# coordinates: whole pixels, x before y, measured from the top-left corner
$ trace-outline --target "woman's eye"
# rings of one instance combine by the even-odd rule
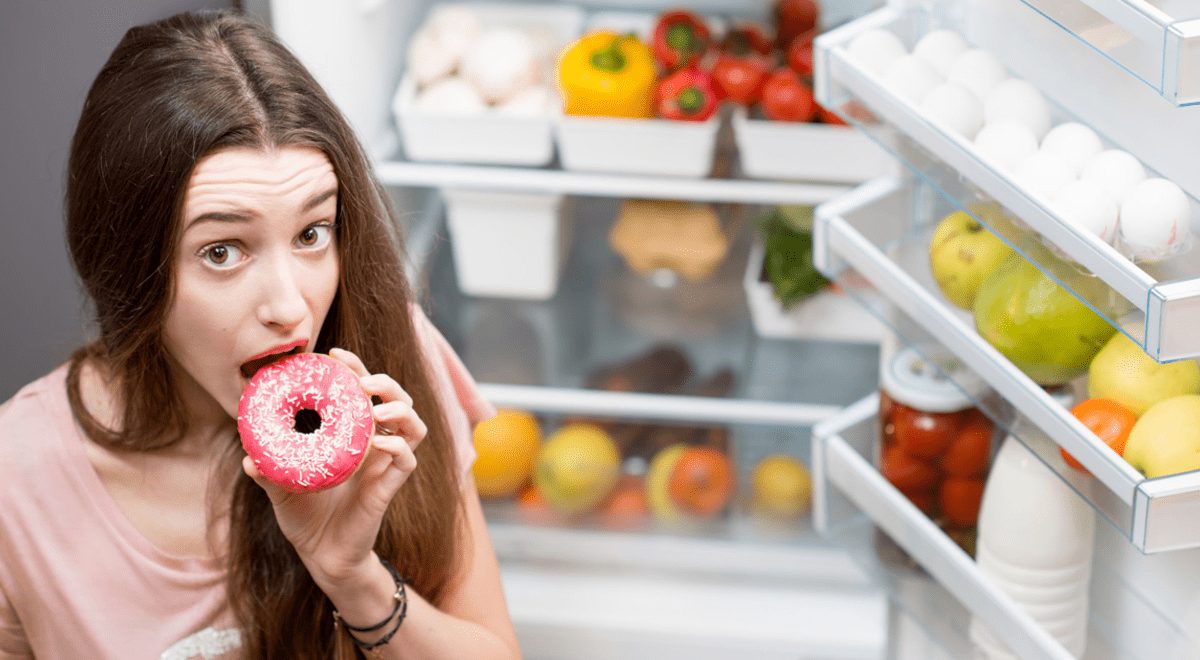
[[[208,265],[218,269],[228,269],[238,264],[241,260],[241,250],[234,245],[223,243],[208,245],[201,249],[198,255]]]
[[[333,227],[329,224],[317,224],[305,228],[296,239],[301,247],[313,249],[324,247],[331,240]]]

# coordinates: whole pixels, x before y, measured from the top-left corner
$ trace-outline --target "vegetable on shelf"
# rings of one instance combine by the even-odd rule
[[[710,45],[710,32],[703,20],[692,12],[681,10],[667,11],[658,17],[653,33],[653,50],[656,60],[668,71],[693,65],[706,53]]]
[[[759,230],[764,246],[764,273],[773,288],[775,298],[784,309],[791,308],[805,298],[824,289],[830,283],[813,265],[812,211],[811,207],[775,207],[759,218]],[[789,219],[789,212],[796,217]]]
[[[797,36],[815,29],[819,23],[820,8],[816,0],[777,0],[774,9],[774,17],[777,28],[776,43],[781,49],[788,47]]]
[[[621,34],[611,31],[599,31],[582,36],[565,50],[559,62],[558,73],[564,104],[564,113],[570,115],[623,117],[630,118],[653,118],[655,111],[655,89],[657,76],[654,57],[650,49],[633,34]]]
[[[786,67],[782,67],[773,72],[764,84],[762,92],[762,109],[765,116],[770,119],[780,121],[805,122],[813,119],[816,109],[816,105],[812,91],[808,88],[794,71]]]
[[[771,39],[763,28],[753,23],[741,22],[734,25],[726,34],[722,42],[722,50],[743,54],[754,52],[766,57],[770,57],[774,50],[774,45]]]
[[[763,87],[770,69],[770,61],[749,45],[749,41],[736,39],[732,41],[726,40],[725,45],[713,65],[712,72],[714,83],[724,99],[744,106],[748,106],[758,102],[761,96]]]
[[[666,119],[692,121],[704,121],[711,117],[718,109],[718,97],[710,75],[697,67],[690,67],[671,74],[660,82],[657,91],[657,107],[659,116]]]

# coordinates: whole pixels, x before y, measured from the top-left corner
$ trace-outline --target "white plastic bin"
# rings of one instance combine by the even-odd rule
[[[558,50],[577,37],[583,26],[584,14],[580,8],[566,5],[538,5],[514,3],[454,3],[434,6],[430,15],[446,7],[468,7],[478,15],[485,30],[490,27],[511,27],[527,32],[543,49],[542,83],[551,91],[551,99],[543,113],[527,115],[510,114],[491,108],[479,113],[453,114],[424,111],[414,106],[418,90],[414,77],[406,72],[393,99],[393,111],[400,133],[405,154],[409,160],[422,161],[542,166],[552,162],[554,151],[553,125],[561,107],[556,89],[554,64]]]
[[[736,108],[732,114],[732,124],[742,171],[752,178],[840,182],[861,182],[896,172],[896,161],[881,147],[852,127],[817,123],[785,122],[750,118],[744,108]]]
[[[556,195],[481,192],[451,189],[443,189],[456,273],[460,289],[467,295],[545,300],[554,296],[563,264],[567,255],[570,238],[564,195]]]

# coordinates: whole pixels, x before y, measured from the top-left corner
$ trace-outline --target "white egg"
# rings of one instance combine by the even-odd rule
[[[1013,175],[1013,180],[1028,191],[1033,197],[1049,203],[1059,191],[1075,180],[1075,176],[1069,165],[1060,157],[1052,153],[1037,151],[1018,166]]]
[[[1026,125],[1040,141],[1050,128],[1050,110],[1045,98],[1038,89],[1026,81],[1019,79],[1009,79],[996,84],[988,94],[984,103],[984,113],[985,123],[1007,119],[1018,121]]]
[[[1108,194],[1094,181],[1086,180],[1077,180],[1066,185],[1052,197],[1051,208],[1070,223],[1097,236],[1110,244],[1115,238],[1118,220],[1118,207]]]
[[[1049,131],[1043,139],[1041,146],[1042,150],[1055,153],[1064,158],[1072,167],[1078,176],[1087,162],[1102,151],[1103,147],[1099,137],[1093,130],[1082,124],[1074,122],[1069,122],[1057,125]]]
[[[1168,180],[1159,178],[1151,178],[1140,182],[1129,191],[1120,207],[1120,235],[1122,243],[1132,257],[1145,261],[1161,260],[1171,255],[1175,247],[1186,241],[1190,233],[1190,201],[1180,187]]]
[[[1086,162],[1080,174],[1080,178],[1093,180],[1106,190],[1118,205],[1122,205],[1126,195],[1131,189],[1147,177],[1145,169],[1137,158],[1127,152],[1116,149],[1100,152]]]
[[[1025,124],[1012,120],[1001,120],[999,121],[986,123],[976,136],[974,142],[975,147],[982,157],[990,161],[999,170],[1011,173],[1039,148],[1034,133]]]
[[[873,29],[859,34],[848,46],[848,56],[861,67],[876,75],[882,75],[890,64],[905,55],[907,51],[902,41],[894,34],[888,31],[880,29]]]
[[[451,5],[438,8],[430,18],[427,29],[433,32],[447,55],[458,61],[467,53],[482,31],[482,21],[476,12],[468,7]]]
[[[931,91],[943,81],[931,65],[925,61],[913,55],[904,55],[890,64],[885,70],[882,80],[884,85],[899,97],[915,105],[919,105],[922,99]]]
[[[458,65],[458,58],[451,53],[442,43],[435,32],[430,29],[426,28],[418,31],[410,42],[407,51],[407,60],[409,69],[415,78],[419,87],[425,87],[442,78],[451,75]]]
[[[971,92],[959,85],[951,83],[943,83],[927,94],[920,104],[920,112],[934,122],[971,141],[982,125],[982,104]]]
[[[988,51],[981,49],[970,49],[961,54],[950,67],[947,73],[947,81],[959,84],[966,88],[976,95],[979,100],[983,101],[991,90],[998,84],[1008,78],[1007,71],[998,58]]]
[[[930,64],[943,78],[947,76],[951,67],[960,55],[967,50],[968,46],[965,40],[956,32],[946,29],[941,29],[929,33],[920,39],[914,48],[913,54]]]

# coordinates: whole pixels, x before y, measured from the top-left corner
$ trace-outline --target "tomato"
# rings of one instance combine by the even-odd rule
[[[762,58],[755,56],[740,57],[728,54],[721,54],[715,62],[711,74],[714,84],[722,97],[740,105],[748,106],[759,101],[768,72],[768,66]]]
[[[1072,409],[1072,414],[1079,420],[1102,441],[1120,456],[1123,456],[1127,439],[1137,419],[1133,413],[1120,403],[1109,399],[1093,398],[1081,402]],[[1086,474],[1091,474],[1074,457],[1060,447],[1060,453],[1069,466]]]
[[[817,118],[823,123],[832,125],[847,126],[848,124],[838,115],[818,104],[817,107]]]
[[[897,445],[912,456],[928,459],[938,458],[956,437],[962,424],[963,417],[956,413],[928,413],[916,410],[907,406],[896,404],[892,418]]]
[[[813,44],[810,33],[798,36],[792,40],[787,50],[787,62],[790,68],[801,76],[813,76]]]
[[[722,50],[740,56],[753,52],[765,56],[771,56],[775,46],[763,28],[753,23],[745,22],[740,22],[728,31],[722,42]]]
[[[819,20],[820,8],[815,0],[777,0],[774,10],[777,32],[777,45],[781,48],[786,48],[796,36],[816,29]]]
[[[762,108],[765,115],[771,120],[801,122],[810,121],[814,116],[816,104],[811,90],[804,84],[796,73],[787,67],[781,67],[770,75],[763,87],[762,94]]]
[[[910,502],[928,516],[933,517],[935,513],[936,505],[936,500],[932,489],[923,489],[914,491],[900,490]]]
[[[947,475],[959,477],[981,476],[986,471],[990,455],[993,430],[992,424],[985,419],[981,422],[976,420],[968,421],[959,431],[947,447],[940,460],[940,466]]]
[[[984,481],[980,478],[947,477],[942,484],[939,494],[939,503],[942,513],[948,522],[961,526],[968,526],[975,525],[977,521],[984,489]]]
[[[929,463],[909,455],[896,446],[885,449],[882,457],[880,466],[881,472],[886,479],[903,492],[911,492],[927,490],[935,485],[940,475],[936,467]]]

